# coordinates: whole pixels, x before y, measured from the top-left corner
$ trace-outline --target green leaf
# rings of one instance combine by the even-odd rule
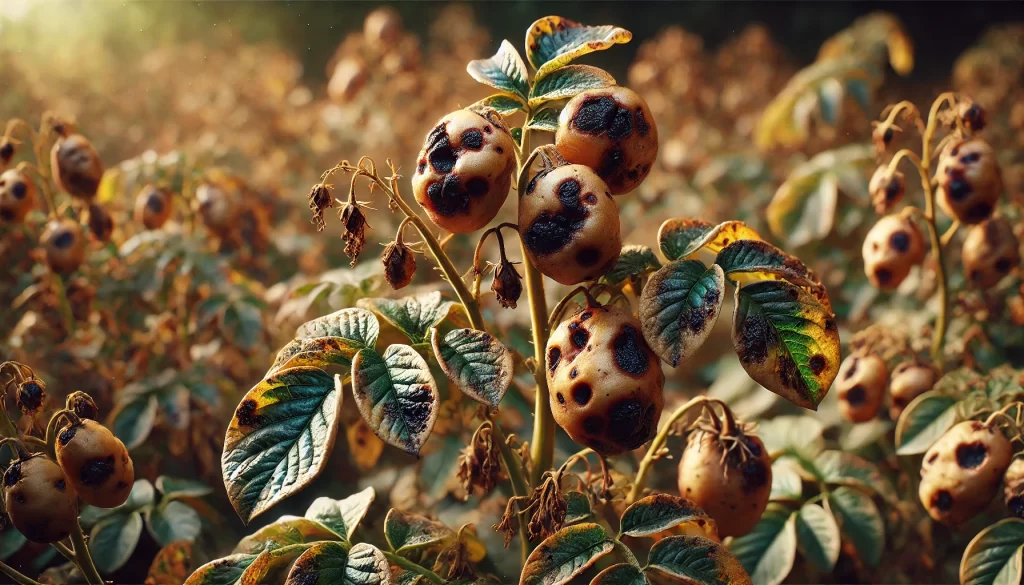
[[[784,507],[771,503],[761,519],[751,532],[730,542],[730,549],[750,575],[753,582],[759,585],[777,585],[783,582],[793,568],[797,550],[796,515]]]
[[[623,247],[618,260],[614,268],[603,276],[602,280],[611,284],[618,284],[633,276],[639,276],[658,269],[662,266],[652,250],[648,246],[638,245],[628,245]]]
[[[884,521],[871,497],[858,490],[847,487],[840,487],[829,494],[828,501],[833,512],[839,520],[842,533],[848,537],[860,559],[869,567],[877,567],[880,563],[885,542]]]
[[[821,475],[822,480],[831,485],[843,485],[857,488],[870,493],[879,495],[889,502],[895,504],[899,502],[899,497],[891,482],[878,469],[874,464],[850,453],[834,450],[829,450],[821,453],[815,460],[815,465]]]
[[[707,585],[732,585],[751,584],[752,580],[736,557],[724,546],[710,539],[700,536],[671,536],[658,541],[651,549],[648,561],[648,567],[681,579],[688,583]],[[755,581],[760,585],[761,581]]]
[[[268,551],[295,545],[323,541],[332,541],[337,539],[337,535],[329,528],[316,520],[293,516],[284,516],[276,521],[243,538],[235,547],[233,554],[258,554]]]
[[[813,460],[824,448],[823,435],[825,428],[822,422],[816,417],[808,415],[786,415],[776,417],[763,421],[759,426],[758,432],[767,449],[774,459],[783,454],[791,454],[796,455],[803,459]]]
[[[562,585],[581,573],[613,549],[614,545],[600,525],[592,523],[584,523],[563,528],[547,538],[529,555],[520,577],[520,585]]]
[[[955,424],[958,418],[957,408],[958,400],[950,396],[931,391],[918,396],[905,408],[896,425],[895,442],[897,455],[909,455],[923,453],[950,428]]]
[[[518,146],[522,146],[522,139],[523,129],[520,127],[514,127],[510,129],[510,133],[514,140]]]
[[[586,65],[567,65],[538,80],[532,88],[530,94],[529,107],[533,108],[542,103],[553,100],[568,99],[586,90],[599,89],[615,85],[616,81],[610,74],[602,69]]]
[[[485,107],[493,109],[503,116],[508,116],[524,109],[527,105],[517,97],[506,94],[494,94],[477,102],[467,109],[474,109],[478,107]]]
[[[284,585],[389,585],[392,581],[390,566],[382,552],[372,545],[360,543],[349,549],[341,543],[327,542],[316,544],[300,555],[291,569]]]
[[[436,420],[440,403],[437,387],[426,362],[414,349],[405,345],[390,345],[383,356],[370,349],[360,351],[354,359],[352,371],[353,392],[357,406],[365,421],[380,439],[413,455],[417,455],[431,431]]]
[[[508,94],[514,95],[526,101],[529,89],[528,78],[529,74],[521,57],[509,41],[503,40],[496,54],[489,58],[471,61],[467,66],[467,71],[472,78],[481,83]]]
[[[235,585],[247,567],[256,559],[258,555],[246,554],[238,554],[218,559],[201,566],[187,579],[184,585]]]
[[[567,491],[563,493],[567,506],[566,516],[564,522],[565,525],[575,524],[590,517],[592,513],[590,498],[584,493],[577,491]]]
[[[259,554],[255,560],[245,569],[236,585],[264,585],[267,581],[267,576],[273,572],[280,570],[294,562],[303,552],[309,548],[307,544],[298,544],[276,549],[266,550]]]
[[[639,568],[627,563],[620,563],[609,567],[600,572],[590,583],[590,585],[646,585],[647,581],[645,576]]]
[[[297,339],[290,342],[283,347],[277,355],[268,373],[270,375],[281,370],[294,367],[305,366],[324,368],[332,364],[336,364],[347,367],[351,365],[351,360],[358,351],[365,348],[362,342],[350,340],[340,337],[320,337],[307,339]]]
[[[770,497],[770,501],[790,501],[797,502],[801,501],[803,492],[802,480],[800,475],[794,467],[795,464],[790,460],[785,458],[781,458],[772,463],[772,484]]]
[[[840,343],[837,326],[830,312],[811,295],[795,285],[782,281],[762,281],[737,288],[733,327],[733,343],[743,367],[754,380],[768,389],[799,406],[815,410],[829,389],[838,371],[840,360]]]
[[[535,76],[535,83],[553,71],[585,54],[606,49],[616,44],[628,43],[633,36],[630,32],[621,28],[609,25],[599,26],[588,26],[559,16],[547,16],[534,22],[528,29],[525,43],[527,60],[537,72]]]
[[[116,571],[128,561],[134,551],[143,530],[143,518],[138,512],[125,515],[115,515],[101,521],[91,530],[88,544],[90,552],[97,569],[103,573],[111,573]]]
[[[549,106],[540,109],[533,112],[526,124],[526,128],[554,133],[557,132],[559,124],[558,122],[560,113],[562,108]]]
[[[362,491],[340,500],[323,497],[317,498],[310,506],[306,512],[305,517],[316,521],[330,529],[339,537],[346,540],[351,540],[353,533],[366,514],[375,497],[375,491],[371,486]]]
[[[190,506],[180,501],[172,500],[163,503],[155,508],[147,508],[145,513],[146,527],[154,539],[162,546],[166,546],[176,541],[182,540],[193,541],[199,536],[202,526],[200,515]]]
[[[236,410],[226,434],[222,459],[222,471],[229,498],[240,517],[246,523],[312,482],[322,471],[334,446],[342,401],[341,378],[329,376],[324,370],[308,367],[297,367],[280,371],[259,383],[246,394]]]
[[[406,335],[415,344],[424,343],[428,341],[429,330],[442,322],[448,315],[455,303],[448,301],[443,301],[440,292],[435,291],[418,295],[395,300],[379,298],[361,299],[359,304],[368,308]]]
[[[700,348],[712,331],[720,314],[724,293],[724,275],[721,267],[714,265],[708,268],[698,260],[681,260],[672,262],[655,272],[644,287],[639,304],[639,316],[645,338],[659,357],[673,367],[677,366]]]
[[[822,120],[830,127],[834,127],[838,122],[842,107],[842,100],[844,96],[844,84],[835,78],[825,79],[817,88],[818,100]]]
[[[832,571],[838,559],[841,546],[841,540],[838,526],[831,512],[816,504],[806,504],[801,509],[796,518],[796,529],[799,548],[803,555],[821,572],[827,573]]]
[[[5,561],[14,554],[26,544],[27,540],[19,531],[12,526],[8,525],[3,531],[0,531],[0,560]]]
[[[496,409],[512,381],[514,373],[514,361],[511,352],[499,341],[488,333],[472,329],[458,329],[450,331],[442,340],[437,329],[431,331],[431,343],[434,354],[447,377],[461,392],[474,400]]]
[[[638,537],[649,536],[660,533],[679,525],[692,523],[702,527],[708,522],[708,516],[703,510],[691,502],[683,498],[666,494],[656,494],[640,499],[625,509],[622,515],[620,525],[620,534]]]
[[[222,320],[225,336],[238,346],[246,349],[250,349],[262,341],[265,329],[262,314],[259,308],[246,302],[238,301],[229,304],[224,311]]]
[[[158,476],[155,482],[155,487],[163,495],[164,499],[182,498],[185,497],[196,498],[203,497],[212,493],[214,489],[201,482],[187,479],[175,478],[167,476]]]
[[[816,276],[797,258],[786,253],[765,241],[753,240],[739,240],[728,245],[717,255],[716,262],[734,282],[744,282],[739,276],[758,277],[747,273],[763,273],[777,276],[801,287],[811,289],[819,295],[824,295],[824,288],[818,281]]]
[[[425,517],[403,512],[397,509],[391,509],[385,518],[384,527],[385,538],[392,549],[401,554],[417,550],[435,548],[442,548],[451,544],[456,536],[456,532],[443,524]]]
[[[119,403],[111,415],[110,429],[125,445],[130,451],[143,444],[151,432],[155,423],[159,407],[158,399],[153,393],[145,392],[129,397],[123,397],[124,401]]]
[[[659,229],[658,240],[661,251],[670,260],[679,260],[688,259],[704,247],[713,253],[717,253],[730,243],[740,240],[761,240],[760,234],[740,221],[728,221],[717,225],[698,219],[677,218],[666,220]]]
[[[964,585],[1003,585],[1020,584],[1022,576],[1022,556],[1024,549],[1024,520],[1016,518],[1008,518],[995,523],[978,533],[964,551],[960,566],[960,583]]]
[[[339,337],[355,342],[365,348],[374,348],[379,334],[379,324],[374,314],[363,308],[346,308],[325,316],[309,321],[298,328],[295,336],[296,340],[313,339],[327,337]]]

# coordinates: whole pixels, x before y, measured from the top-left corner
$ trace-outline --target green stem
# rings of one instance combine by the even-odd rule
[[[104,581],[96,568],[85,540],[85,536],[80,524],[76,518],[76,525],[71,532],[71,539],[73,546],[74,555],[80,570],[82,571],[84,577],[90,585],[103,585]]]
[[[432,571],[421,566],[395,553],[386,551],[382,551],[386,559],[391,563],[405,570],[413,572],[425,578],[432,583],[436,585],[444,585],[445,581],[438,575]]]
[[[492,421],[492,440],[498,443],[500,452],[512,485],[514,495],[518,497],[525,497],[530,495],[530,489],[524,476],[522,467],[507,443],[506,437],[496,421]],[[524,514],[520,512],[517,516],[522,550],[522,560],[524,564],[532,548],[529,539],[527,521]]]
[[[63,556],[73,563],[77,562],[76,561],[73,551],[67,546],[60,542],[55,542],[50,544]]]
[[[56,284],[56,291],[59,303],[59,310],[69,338],[72,336],[75,330],[75,324],[73,314],[67,297],[66,288],[64,284],[63,277],[59,274],[54,273],[53,277]]]
[[[17,571],[5,563],[0,562],[0,571],[6,575],[19,585],[42,585],[41,583],[26,576]]]

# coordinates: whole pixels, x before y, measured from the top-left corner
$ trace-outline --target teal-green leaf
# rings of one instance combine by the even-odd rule
[[[19,531],[9,524],[4,530],[0,531],[0,560],[5,561],[25,545],[27,540]]]
[[[858,490],[847,487],[840,487],[830,493],[828,499],[832,511],[840,522],[841,531],[849,539],[861,560],[870,567],[877,567],[881,561],[885,540],[885,534],[883,520],[877,507],[871,497]]]
[[[365,421],[380,439],[411,454],[417,455],[430,433],[436,420],[439,407],[439,396],[437,387],[426,362],[414,349],[405,345],[390,345],[383,356],[370,349],[361,350],[353,360],[352,377],[353,392],[357,406]]]
[[[679,260],[688,259],[702,249],[707,249],[713,253],[717,253],[730,243],[740,240],[758,240],[762,239],[759,233],[740,221],[727,221],[716,225],[703,220],[688,218],[674,218],[665,221],[659,228],[658,239],[661,251],[670,260]]]
[[[1020,584],[1022,576],[1022,551],[1024,551],[1024,520],[1016,518],[1008,518],[995,523],[978,533],[964,551],[960,567],[960,583],[964,585],[1005,585]]]
[[[479,107],[484,107],[493,109],[503,116],[507,116],[524,109],[526,104],[516,97],[508,94],[494,94],[477,102],[468,109],[473,109]]]
[[[179,501],[171,500],[162,503],[155,507],[147,508],[145,513],[146,527],[154,539],[162,546],[166,546],[173,542],[181,540],[193,541],[199,536],[202,526],[202,522],[198,513],[191,506]]]
[[[602,69],[586,65],[568,65],[555,70],[550,74],[538,80],[531,90],[530,95],[529,105],[532,109],[543,102],[570,98],[586,90],[605,88],[616,84],[615,79],[608,73]]]
[[[566,516],[564,521],[564,525],[571,525],[582,521],[591,516],[592,512],[590,498],[585,493],[577,491],[567,491],[562,493],[565,498],[567,507]]]
[[[713,329],[719,316],[724,296],[724,277],[722,269],[717,264],[707,268],[698,260],[681,260],[672,262],[655,272],[644,287],[639,304],[639,314],[644,336],[655,353],[666,362],[674,367],[692,355],[704,342]]]
[[[627,563],[620,563],[606,568],[591,580],[590,585],[646,585],[647,581],[645,576],[639,568]]]
[[[638,537],[649,536],[660,533],[679,525],[691,523],[703,527],[709,520],[707,514],[700,508],[686,499],[668,494],[656,494],[642,498],[630,505],[622,514],[620,524],[620,534]]]
[[[853,454],[835,450],[829,450],[821,453],[815,460],[815,465],[821,475],[821,479],[830,485],[843,485],[856,488],[879,495],[889,502],[895,504],[899,502],[899,496],[889,479],[883,475],[874,464]]]
[[[298,328],[295,336],[296,340],[313,339],[327,337],[339,337],[356,343],[363,348],[374,348],[379,334],[379,324],[374,314],[364,308],[345,308],[325,316],[307,322]]]
[[[796,518],[796,528],[799,549],[805,558],[811,562],[818,570],[824,573],[828,573],[832,571],[839,557],[841,542],[839,528],[832,513],[818,504],[806,504],[801,509]]]
[[[155,487],[162,494],[165,499],[184,498],[182,497],[198,498],[211,494],[214,489],[201,482],[193,480],[163,476],[158,476],[155,482]]]
[[[128,560],[134,551],[143,530],[143,520],[141,514],[135,512],[127,515],[115,515],[101,521],[91,530],[88,544],[90,552],[97,569],[103,573],[111,573],[122,567]]]
[[[681,579],[688,583],[704,585],[751,585],[752,579],[737,558],[724,546],[708,538],[701,536],[672,536],[660,540],[651,548],[647,567]],[[761,581],[753,580],[760,585]]]
[[[496,409],[512,381],[514,373],[514,361],[511,352],[499,341],[488,333],[472,329],[454,329],[442,338],[437,329],[431,331],[431,342],[434,354],[446,376],[461,392],[474,400]]]
[[[384,534],[389,545],[398,553],[404,553],[417,550],[437,548],[442,548],[452,543],[456,536],[456,532],[443,524],[418,515],[403,512],[397,509],[391,509],[386,516],[384,523]]]
[[[600,525],[592,523],[583,523],[563,528],[547,538],[537,546],[529,556],[520,576],[520,585],[563,585],[581,573],[611,551],[614,545]]]
[[[780,458],[772,463],[772,484],[770,496],[770,501],[790,501],[799,502],[802,498],[803,489],[801,476],[795,468],[795,465],[790,458]]]
[[[898,455],[922,454],[958,420],[957,408],[958,400],[954,397],[931,391],[916,397],[904,410],[896,424],[895,443]]]
[[[341,543],[326,542],[314,545],[301,554],[296,560],[287,577],[284,585],[389,585],[392,581],[390,566],[382,552],[372,545],[360,543],[349,549]]]
[[[415,344],[427,342],[430,328],[435,327],[448,317],[450,310],[456,304],[450,301],[444,301],[439,290],[414,296],[400,298],[396,300],[380,298],[360,299],[359,304],[371,310],[404,334]]]
[[[306,511],[305,517],[318,522],[330,529],[342,539],[351,540],[353,533],[366,514],[375,497],[375,491],[371,486],[362,491],[340,500],[323,497],[317,498]]]
[[[831,78],[822,82],[817,88],[819,108],[822,120],[830,127],[835,127],[839,120],[842,108],[842,102],[844,95],[844,85],[839,79]]]
[[[111,415],[111,429],[130,451],[143,444],[148,437],[153,428],[159,408],[157,396],[150,392],[145,392],[130,397],[124,396]]]
[[[313,519],[293,516],[283,516],[276,521],[243,538],[235,547],[232,554],[257,554],[290,546],[321,541],[330,541],[337,540],[338,536],[329,528],[323,524]]]
[[[525,101],[528,95],[528,72],[522,59],[510,42],[503,40],[496,54],[489,58],[471,61],[467,66],[467,71],[472,78],[481,83],[508,94],[514,95]]]
[[[815,410],[828,391],[838,372],[840,361],[840,343],[837,326],[831,313],[810,294],[799,287],[784,281],[771,280],[758,282],[737,288],[733,325],[733,344],[744,368],[753,379],[766,388],[799,406]]]
[[[776,275],[798,286],[823,290],[813,273],[797,258],[786,253],[769,243],[761,240],[739,240],[728,245],[718,253],[715,263],[721,266],[726,275],[735,280],[741,273],[764,273]]]
[[[534,22],[527,31],[525,44],[527,60],[537,72],[535,76],[535,82],[582,55],[609,48],[615,44],[628,43],[633,35],[627,30],[610,25],[598,26],[589,26],[558,16],[547,16]]]
[[[613,269],[603,276],[602,280],[611,284],[618,284],[628,279],[632,276],[639,276],[661,268],[661,263],[649,247],[641,245],[627,245],[622,248],[617,262]]]
[[[307,339],[297,339],[288,343],[280,350],[267,374],[268,376],[284,369],[302,366],[325,368],[332,364],[336,364],[347,367],[351,365],[351,360],[357,352],[365,347],[363,343],[339,337],[320,337]]]
[[[741,537],[734,539],[729,546],[733,553],[751,576],[752,581],[760,585],[778,585],[783,582],[793,568],[797,551],[796,514],[784,507],[776,504],[769,504],[767,510],[752,531]]]
[[[283,499],[300,490],[316,478],[323,469],[334,446],[342,401],[341,377],[332,377],[322,370],[310,367],[297,367],[280,371],[259,383],[246,394],[236,410],[226,434],[222,459],[222,472],[229,498],[243,522],[248,522]]]
[[[526,124],[526,128],[553,133],[557,132],[561,107],[552,107],[548,106],[537,110],[531,115]]]
[[[253,554],[237,554],[217,559],[199,567],[186,581],[183,585],[235,585],[245,570],[258,556]]]

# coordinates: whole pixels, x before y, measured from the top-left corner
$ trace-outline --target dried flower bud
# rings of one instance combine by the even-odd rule
[[[367,226],[367,222],[365,216],[356,202],[350,201],[343,209],[340,216],[342,222],[345,230],[341,238],[346,242],[344,253],[351,258],[350,266],[354,267],[358,258],[365,245],[365,231]]]
[[[886,213],[894,207],[903,197],[905,190],[905,178],[902,172],[896,171],[890,175],[887,166],[880,166],[873,175],[869,184],[869,191],[876,213],[881,215]]]
[[[468,497],[473,493],[475,487],[479,487],[487,495],[504,479],[501,467],[499,446],[494,441],[489,423],[484,423],[473,436],[470,444],[460,454],[458,461],[458,469],[457,476]]]
[[[387,244],[381,257],[384,268],[385,278],[392,288],[396,290],[403,288],[411,282],[416,270],[416,262],[414,252],[400,240]]]
[[[0,141],[0,170],[3,170],[10,162],[13,158],[15,151],[15,147],[12,141],[7,138],[2,138]]]
[[[46,397],[45,386],[42,380],[33,378],[25,381],[18,386],[16,394],[16,401],[19,409],[25,416],[32,416],[41,408]]]
[[[515,308],[516,304],[522,293],[523,289],[521,277],[511,262],[503,259],[499,265],[495,270],[494,277],[491,288],[500,304],[506,308]]]
[[[438,572],[446,565],[448,566],[447,577],[447,582],[462,581],[475,581],[477,577],[470,561],[470,556],[468,547],[461,537],[458,537],[454,543],[440,552],[434,566],[434,571]]]
[[[530,539],[545,539],[562,528],[567,514],[567,502],[555,478],[549,472],[548,479],[535,489],[534,496],[538,503],[528,525]]]
[[[894,138],[896,132],[902,130],[893,124],[882,122],[880,123],[875,123],[872,133],[872,142],[878,155],[884,154]]]
[[[329,186],[322,183],[317,183],[311,190],[308,197],[309,206],[313,213],[312,223],[316,226],[318,231],[322,231],[326,225],[324,219],[324,211],[329,208],[333,207],[334,201]]]
[[[81,391],[76,391],[67,396],[65,409],[71,410],[80,418],[94,420],[99,419],[99,410],[94,400],[87,394]]]
[[[109,213],[100,205],[95,203],[90,203],[88,209],[87,218],[87,222],[90,232],[97,241],[104,243],[109,241],[114,228],[113,220]]]
[[[960,119],[964,127],[972,133],[981,131],[986,126],[986,113],[983,107],[968,98],[966,98],[959,103],[957,111]]]

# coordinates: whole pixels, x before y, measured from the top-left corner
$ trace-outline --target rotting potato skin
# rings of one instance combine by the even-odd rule
[[[991,146],[984,140],[973,138],[952,145],[942,152],[934,177],[938,185],[936,201],[947,215],[967,225],[976,224],[990,217],[995,209],[1003,189],[1002,179],[996,156]]]
[[[842,416],[847,420],[855,423],[866,422],[876,416],[884,398],[888,377],[886,362],[878,356],[871,354],[865,355],[852,355],[843,361],[835,382],[836,391]]]
[[[909,361],[900,364],[894,369],[890,378],[889,388],[890,398],[890,418],[894,421],[898,419],[908,404],[918,396],[930,390],[937,380],[937,375],[934,369],[926,364],[913,361]]]
[[[991,218],[969,228],[962,249],[962,259],[965,273],[972,286],[982,289],[989,289],[997,284],[1022,262],[1019,247],[1019,242],[1010,224],[1000,218]]]
[[[619,195],[630,192],[643,182],[657,158],[658,146],[658,132],[653,116],[645,101],[636,93],[625,87],[615,86],[585,91],[572,98],[562,110],[555,139],[556,148],[569,162],[590,167],[607,183],[612,194]]]
[[[1015,457],[1004,474],[1004,501],[1010,514],[1014,517],[1019,518],[1024,518],[1024,458],[1020,457]]]
[[[22,223],[27,215],[36,206],[36,187],[34,183],[16,169],[9,169],[0,174],[0,222]]]
[[[146,185],[139,193],[136,198],[134,213],[134,220],[140,223],[148,230],[155,230],[161,228],[170,217],[172,209],[172,201],[171,194],[167,191],[151,185]]]
[[[127,499],[134,483],[134,470],[133,463],[124,444],[102,425],[92,420],[85,419],[78,424],[69,424],[60,431],[56,445],[57,461],[84,502],[100,508],[112,508],[124,503]]]
[[[912,267],[923,261],[926,252],[923,235],[918,227],[912,220],[896,215],[889,215],[881,218],[871,229],[866,236],[862,249],[865,273],[874,287],[882,289],[894,289],[900,285],[909,273]]]
[[[53,543],[68,537],[71,530],[76,524],[78,514],[77,493],[59,466],[42,455],[38,454],[12,464],[6,471],[3,478],[3,486],[7,512],[14,527],[30,541],[40,543]]]
[[[452,233],[470,233],[483,227],[493,220],[504,203],[510,190],[512,174],[516,166],[514,141],[496,113],[487,112],[490,117],[465,109],[450,113],[439,120],[428,134],[417,158],[417,166],[412,181],[414,193],[417,201],[436,225]]]
[[[617,261],[622,247],[618,208],[607,186],[593,170],[583,165],[564,165],[538,174],[529,182],[519,203],[519,233],[531,262],[545,275],[562,284],[569,286],[597,278],[612,269]]]
[[[719,437],[704,431],[694,431],[689,437],[679,464],[678,487],[680,496],[697,504],[715,520],[720,537],[745,535],[754,527],[766,509],[771,491],[772,476],[770,456],[762,441],[754,435],[743,435],[742,439],[754,455],[745,461],[741,460],[739,449],[733,451],[722,461],[724,447]]]
[[[89,140],[80,134],[74,134],[57,140],[51,151],[51,165],[56,183],[61,189],[74,197],[86,200],[94,198],[98,190],[104,171],[104,166],[97,152]]]
[[[654,436],[663,406],[664,376],[660,361],[643,338],[639,321],[624,309],[614,306],[591,306],[564,321],[553,331],[546,348],[550,406],[555,420],[574,441],[605,455],[617,455],[640,447]]]
[[[69,218],[49,221],[41,237],[41,242],[45,250],[47,264],[55,272],[62,274],[68,274],[77,269],[84,261],[86,249],[86,239],[80,224]]]
[[[1009,466],[1013,452],[1011,444],[998,427],[986,425],[979,421],[964,421],[954,426],[938,439],[925,454],[922,465],[919,492],[920,501],[934,520],[955,527],[972,518],[987,506],[996,494],[1004,474]]]

